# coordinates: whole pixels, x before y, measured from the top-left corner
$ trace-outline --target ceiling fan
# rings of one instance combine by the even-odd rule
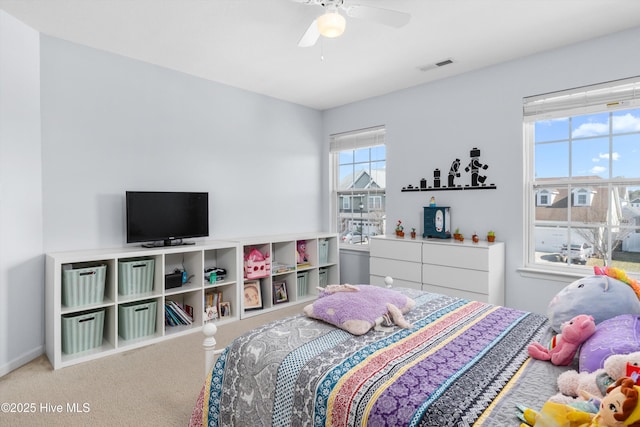
[[[317,17],[310,25],[298,43],[298,47],[309,47],[314,45],[320,36],[332,38],[340,36],[344,31],[346,24],[345,18],[340,12],[342,9],[348,17],[360,19],[378,23],[392,27],[399,28],[407,24],[411,18],[410,14],[404,12],[372,6],[357,4],[351,4],[348,0],[346,5],[344,0],[291,0],[299,3],[322,6],[325,10],[325,13]]]

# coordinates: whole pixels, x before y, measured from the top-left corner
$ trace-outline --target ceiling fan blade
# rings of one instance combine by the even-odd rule
[[[317,24],[317,20],[314,20],[308,28],[300,40],[298,44],[299,47],[310,47],[314,45],[317,41],[320,35]]]
[[[349,17],[371,21],[385,25],[397,28],[403,27],[405,25],[410,21],[411,15],[407,13],[399,11],[368,6],[358,5],[350,5],[345,7],[346,12]]]

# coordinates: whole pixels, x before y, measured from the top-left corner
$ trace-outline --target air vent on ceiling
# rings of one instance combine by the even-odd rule
[[[422,71],[426,71],[442,67],[453,63],[453,59],[446,59],[435,63],[426,65],[425,66],[417,67]]]

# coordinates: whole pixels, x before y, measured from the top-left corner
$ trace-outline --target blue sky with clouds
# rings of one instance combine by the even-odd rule
[[[640,178],[640,109],[635,109],[579,116],[575,116],[570,122],[568,118],[540,121],[535,123],[535,166],[536,178],[549,178],[575,176],[599,176],[606,179],[612,177]]]

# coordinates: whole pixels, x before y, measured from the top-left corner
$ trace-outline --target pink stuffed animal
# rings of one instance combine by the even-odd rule
[[[562,325],[561,333],[554,336],[547,347],[537,342],[531,343],[528,347],[529,355],[533,358],[541,360],[549,360],[552,364],[560,366],[566,366],[571,364],[581,344],[589,338],[595,331],[595,322],[592,316],[582,314],[575,317],[568,322]]]
[[[309,262],[309,257],[307,253],[307,245],[305,240],[302,240],[297,242],[297,264],[303,264]]]

